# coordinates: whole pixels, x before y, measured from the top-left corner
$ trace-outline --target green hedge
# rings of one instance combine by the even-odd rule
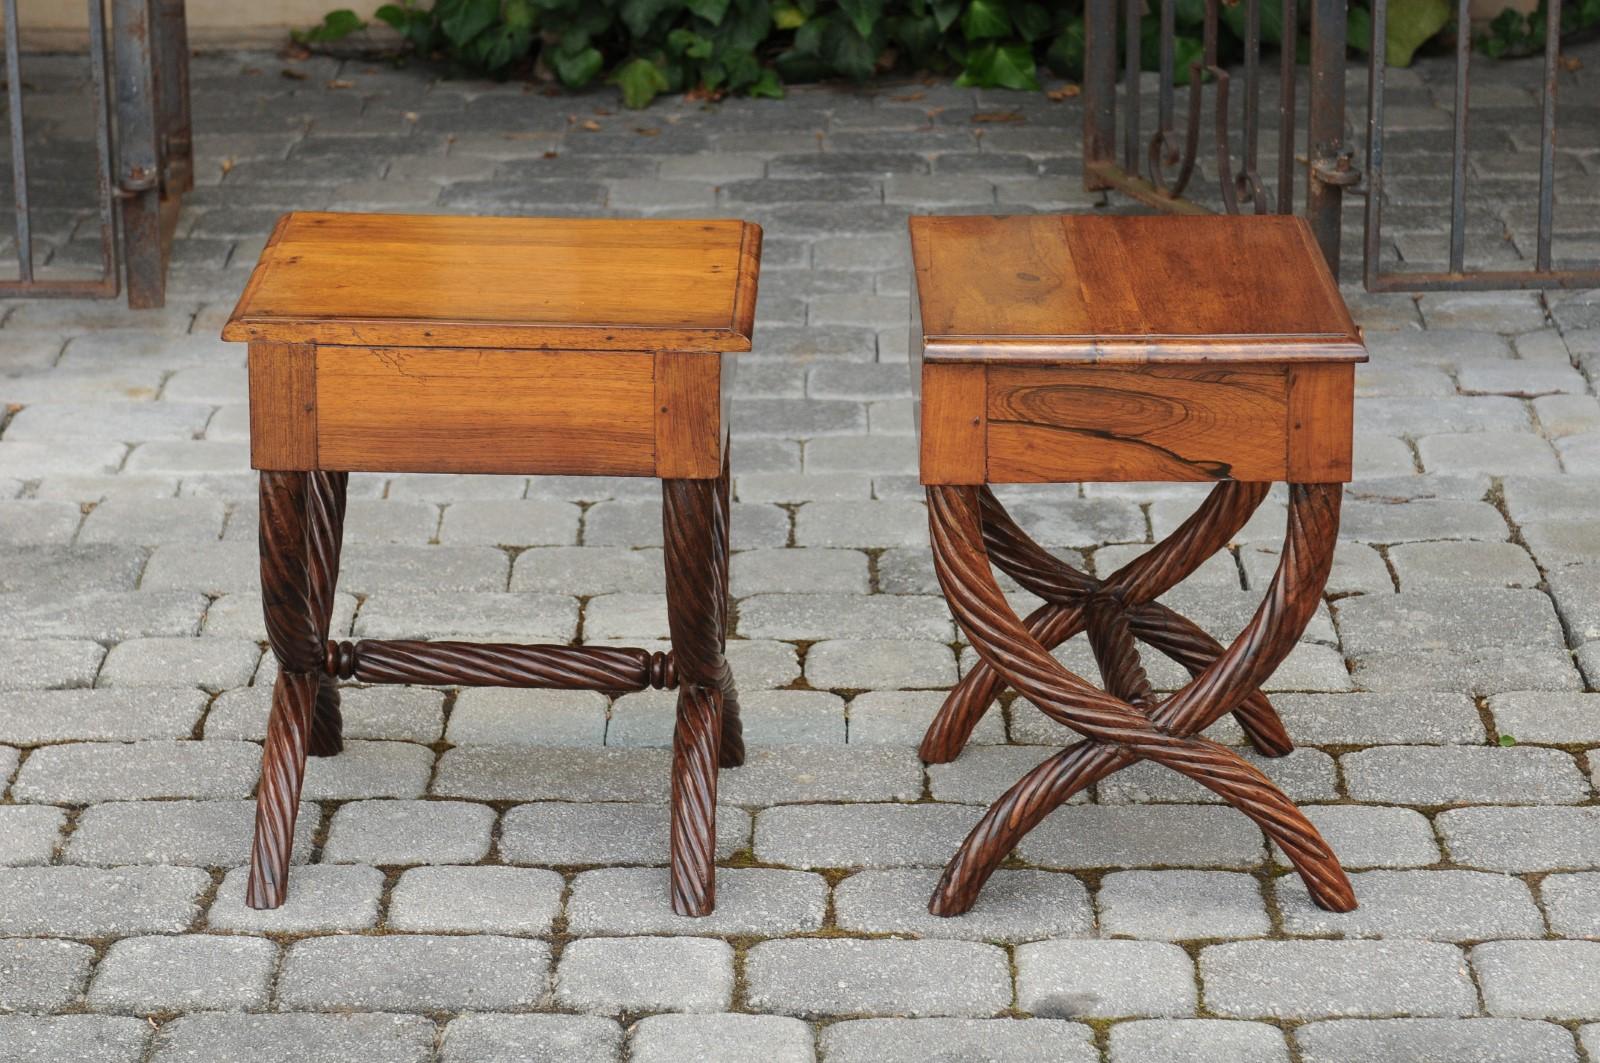
[[[783,83],[841,77],[858,80],[893,71],[955,74],[960,85],[1037,91],[1043,69],[1071,79],[1081,75],[1084,44],[1083,0],[397,0],[378,8],[374,17],[399,31],[410,54],[448,62],[462,72],[499,77],[542,71],[574,89],[601,79],[618,86],[628,107],[643,107],[662,91],[781,97]],[[1440,32],[1452,17],[1450,0],[1389,0],[1388,61],[1405,66],[1415,50]],[[1190,61],[1200,58],[1205,0],[1176,0],[1175,77],[1186,83]],[[1223,0],[1218,46],[1225,64],[1241,56],[1246,6],[1239,0]],[[313,45],[337,40],[366,25],[356,13],[342,8],[295,39]],[[1160,6],[1153,0],[1141,24],[1142,65],[1157,69]],[[1284,40],[1281,3],[1260,0],[1262,38],[1273,46]],[[1365,50],[1370,34],[1366,9],[1356,2],[1351,8],[1350,45]],[[1291,35],[1299,51],[1305,49],[1307,3],[1300,3],[1301,23]],[[1600,0],[1568,0],[1572,9],[1600,8]]]

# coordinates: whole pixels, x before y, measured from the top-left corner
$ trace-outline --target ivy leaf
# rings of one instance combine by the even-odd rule
[[[440,26],[446,38],[454,45],[462,47],[493,24],[498,18],[500,11],[499,0],[447,0],[440,0],[435,9],[440,16]]]
[[[692,13],[710,22],[714,25],[720,25],[729,7],[730,0],[687,0],[686,6]]]
[[[1042,37],[1050,30],[1052,21],[1050,13],[1039,3],[1026,3],[1012,9],[1012,16],[1018,34],[1026,42],[1030,44]]]
[[[774,24],[777,28],[782,30],[797,29],[806,23],[807,15],[798,7],[791,5],[781,5],[772,12]]]
[[[652,25],[661,14],[678,7],[682,6],[682,0],[623,0],[620,9],[620,17],[633,37],[640,38],[647,36]]]
[[[962,0],[932,0],[930,7],[931,12],[938,24],[939,31],[942,33],[948,30],[960,16],[962,8]]]
[[[1011,21],[1004,9],[997,0],[972,0],[961,20],[961,31],[968,41],[974,42],[1008,35],[1011,30]]]
[[[595,47],[589,46],[570,53],[560,48],[552,50],[550,57],[550,63],[561,82],[568,87],[573,88],[581,87],[591,81],[602,69],[604,62],[602,54]]]
[[[870,38],[883,14],[885,0],[839,0],[839,7],[862,38]]]
[[[1000,45],[992,43],[970,52],[962,73],[955,83],[960,87],[1000,87],[1017,90],[1039,90],[1032,50],[1027,45],[1019,44]]]
[[[747,90],[749,96],[775,99],[781,99],[784,95],[784,90],[780,78],[775,70],[768,68],[763,70],[760,76]]]
[[[1507,734],[1501,734],[1498,739],[1498,743],[1501,747],[1510,748],[1517,745],[1517,741],[1514,736]]]
[[[858,80],[864,80],[872,74],[875,67],[879,49],[865,36],[859,33],[850,21],[842,19],[830,19],[823,34],[821,51],[822,57],[836,73]]]
[[[1280,44],[1284,38],[1283,12],[1281,4],[1262,1],[1259,5],[1259,28],[1262,41],[1271,44]],[[1246,38],[1247,5],[1241,2],[1231,5],[1222,5],[1221,12],[1222,18],[1241,42]],[[1357,9],[1353,7],[1349,10],[1352,16]]]
[[[293,31],[291,38],[300,43],[321,43],[339,40],[365,27],[366,23],[349,9],[338,9],[327,13],[321,23],[304,31]]]
[[[1391,0],[1389,5],[1385,46],[1388,65],[1404,68],[1409,65],[1417,49],[1445,27],[1451,17],[1451,7],[1447,0]]]
[[[507,0],[503,17],[506,26],[513,30],[531,32],[534,24],[534,10],[529,0]]]
[[[671,30],[667,38],[669,48],[676,53],[691,59],[708,59],[713,55],[714,46],[711,40],[685,28]]]
[[[644,108],[660,92],[667,91],[670,86],[665,76],[652,62],[643,58],[633,58],[614,71],[609,80],[620,88],[625,106],[634,109]]]
[[[941,34],[935,18],[930,15],[917,16],[905,16],[890,20],[891,36],[906,49],[913,61],[919,66],[928,66],[934,61]]]
[[[1065,77],[1082,78],[1086,43],[1085,23],[1082,16],[1076,16],[1065,28],[1052,43],[1046,55],[1046,63],[1058,74]]]

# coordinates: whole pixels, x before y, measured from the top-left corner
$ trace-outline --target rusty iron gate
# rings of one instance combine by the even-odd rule
[[[102,0],[87,0],[88,48],[96,161],[95,183],[100,269],[92,276],[40,276],[35,257],[25,117],[25,68],[21,50],[17,0],[3,0],[7,110],[17,276],[0,280],[0,295],[39,297],[115,297],[125,280],[130,308],[160,307],[164,302],[167,265],[182,195],[193,187],[188,81],[188,48],[183,0],[111,0],[110,34]]]
[[[1546,0],[1547,34],[1541,90],[1541,149],[1537,192],[1538,217],[1532,269],[1467,269],[1465,265],[1468,107],[1472,42],[1467,0],[1458,0],[1448,266],[1440,272],[1389,269],[1383,261],[1384,156],[1387,0],[1371,0],[1371,28],[1365,181],[1346,137],[1345,73],[1349,0],[1310,0],[1304,141],[1298,137],[1297,61],[1292,48],[1279,48],[1276,111],[1277,151],[1268,171],[1261,170],[1262,99],[1262,3],[1281,4],[1282,26],[1296,26],[1302,0],[1244,0],[1243,60],[1232,72],[1219,62],[1219,16],[1224,0],[1205,0],[1201,55],[1190,63],[1186,103],[1179,115],[1175,45],[1177,0],[1149,0],[1159,21],[1159,51],[1153,133],[1142,132],[1141,31],[1147,0],[1110,0],[1086,0],[1084,179],[1088,190],[1116,190],[1159,210],[1178,213],[1209,212],[1194,196],[1209,96],[1216,184],[1204,190],[1224,212],[1295,213],[1297,179],[1304,179],[1304,201],[1300,204],[1336,277],[1340,273],[1342,215],[1346,189],[1365,196],[1362,279],[1369,291],[1600,287],[1600,268],[1555,268],[1552,257],[1555,196],[1554,150],[1562,0]],[[1238,138],[1235,144],[1234,108],[1238,110]]]
[[[1450,186],[1450,222],[1447,269],[1441,271],[1391,270],[1383,262],[1382,223],[1385,200],[1385,102],[1387,66],[1380,43],[1386,32],[1388,0],[1371,0],[1373,42],[1368,109],[1367,191],[1363,279],[1369,291],[1437,291],[1600,287],[1600,268],[1555,268],[1552,251],[1556,184],[1555,161],[1557,102],[1559,82],[1562,0],[1546,0],[1546,35],[1540,91],[1540,141],[1533,269],[1467,269],[1466,260],[1470,73],[1472,61],[1468,0],[1458,0]]]
[[[1206,96],[1211,93],[1217,192],[1223,209],[1234,214],[1246,206],[1258,213],[1293,213],[1296,170],[1296,62],[1293,48],[1281,48],[1277,117],[1276,196],[1270,194],[1259,166],[1261,123],[1262,41],[1260,0],[1245,0],[1245,36],[1241,87],[1242,149],[1235,164],[1231,123],[1235,75],[1219,63],[1220,0],[1205,0],[1202,54],[1190,64],[1186,106],[1181,127],[1176,113],[1175,0],[1159,0],[1159,57],[1155,131],[1146,139],[1141,130],[1140,27],[1146,0],[1123,0],[1122,100],[1118,102],[1118,0],[1086,0],[1084,167],[1088,189],[1115,189],[1159,210],[1190,213],[1208,210],[1187,196],[1199,161]],[[1309,184],[1304,212],[1330,265],[1337,271],[1340,254],[1340,220],[1344,190],[1359,178],[1344,140],[1345,104],[1346,0],[1312,0],[1307,123]],[[1299,21],[1298,0],[1274,0],[1282,4],[1283,26],[1294,27]],[[1119,110],[1122,150],[1117,152]]]

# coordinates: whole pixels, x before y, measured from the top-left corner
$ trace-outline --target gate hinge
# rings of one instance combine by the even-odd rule
[[[1313,160],[1310,167],[1310,178],[1323,184],[1344,187],[1356,185],[1361,181],[1362,173],[1353,166],[1353,150],[1345,148],[1332,155],[1322,155]]]

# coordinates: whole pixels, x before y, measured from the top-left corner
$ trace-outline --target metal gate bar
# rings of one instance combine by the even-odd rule
[[[1547,0],[1541,110],[1538,211],[1535,264],[1532,270],[1465,270],[1465,247],[1469,81],[1471,48],[1468,0],[1458,0],[1454,113],[1451,177],[1451,220],[1448,271],[1385,271],[1381,259],[1381,235],[1384,170],[1384,113],[1387,65],[1383,47],[1387,22],[1387,0],[1372,0],[1372,41],[1368,117],[1368,191],[1365,220],[1364,279],[1368,291],[1419,291],[1579,288],[1600,287],[1600,268],[1554,269],[1551,252],[1555,197],[1554,150],[1562,0]]]
[[[96,183],[100,222],[101,266],[99,277],[67,279],[37,277],[34,265],[27,171],[17,0],[3,0],[8,107],[18,278],[0,280],[0,295],[23,295],[33,297],[113,297],[119,293],[114,193],[111,180],[112,148],[107,86],[108,78],[104,12],[100,0],[88,0],[89,58],[92,77],[92,101],[96,134]]]
[[[1237,172],[1234,167],[1230,126],[1231,75],[1219,61],[1219,20],[1221,0],[1206,0],[1202,58],[1191,63],[1187,113],[1181,135],[1175,121],[1175,0],[1161,0],[1157,129],[1146,145],[1140,127],[1140,25],[1144,0],[1123,0],[1124,40],[1121,161],[1117,157],[1117,0],[1086,0],[1084,176],[1087,190],[1117,190],[1145,204],[1173,213],[1207,213],[1209,209],[1184,197],[1196,167],[1207,77],[1215,88],[1214,116],[1219,192],[1224,211],[1236,214],[1246,202],[1258,213],[1294,211],[1296,101],[1294,44],[1292,38],[1281,46],[1276,203],[1270,202],[1259,172],[1261,29],[1259,0],[1246,0],[1243,83],[1241,96],[1242,140]],[[1330,266],[1337,275],[1340,252],[1340,215],[1344,189],[1359,179],[1344,141],[1344,64],[1347,0],[1313,0],[1307,135],[1308,187],[1305,211]],[[1297,0],[1282,0],[1285,32],[1292,35],[1298,19]]]

